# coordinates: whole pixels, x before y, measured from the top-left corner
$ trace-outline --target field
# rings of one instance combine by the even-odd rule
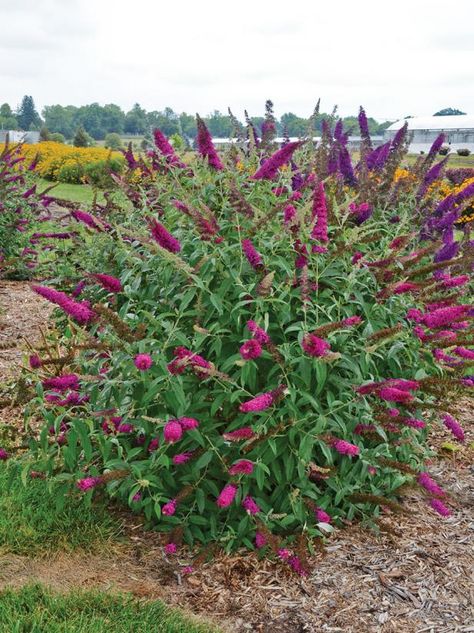
[[[456,154],[458,153],[450,153],[448,164],[450,168],[474,168],[474,154],[467,157],[463,157]],[[408,164],[414,164],[419,155],[409,154],[408,155],[406,160]]]
[[[94,188],[90,185],[86,185],[63,183],[54,183],[55,185],[51,191],[51,195],[63,199],[89,206],[92,204],[95,192]],[[38,189],[41,191],[51,186],[53,183],[38,177]],[[104,199],[101,191],[97,191],[97,198],[99,202],[103,202]]]
[[[350,156],[340,126],[326,129],[324,142],[316,149],[298,142],[276,147],[270,117],[262,128],[260,144],[218,153],[204,122],[198,118],[198,153],[177,154],[158,130],[154,153],[128,155],[118,173],[100,173],[100,186],[62,183],[43,196],[50,182],[18,166],[16,147],[0,156],[0,272],[0,630],[87,633],[134,631],[177,633],[340,631],[376,633],[469,632],[469,571],[474,561],[469,544],[472,509],[473,404],[472,243],[474,180],[467,172],[446,173],[435,148],[419,162],[405,152],[403,132],[382,152],[372,148],[363,109],[358,117],[364,142],[359,156]],[[450,168],[471,167],[474,160],[453,158]]]

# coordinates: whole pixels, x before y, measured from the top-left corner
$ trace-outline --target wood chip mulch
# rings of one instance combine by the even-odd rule
[[[21,362],[24,351],[24,339],[35,340],[39,338],[39,327],[45,325],[51,312],[51,304],[31,291],[29,282],[20,282],[0,280],[0,383],[4,383],[18,375],[18,366]]]

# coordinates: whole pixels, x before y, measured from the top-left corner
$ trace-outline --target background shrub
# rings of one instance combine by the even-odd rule
[[[106,148],[114,150],[118,150],[122,149],[123,145],[122,140],[119,134],[115,133],[110,133],[106,135],[104,145]]]
[[[30,160],[37,159],[35,172],[45,179],[73,184],[82,184],[87,180],[93,184],[100,186],[111,186],[112,182],[109,176],[111,171],[120,174],[124,165],[124,159],[122,154],[118,152],[113,152],[105,148],[93,147],[82,148],[69,146],[59,142],[43,142],[37,145],[23,145],[20,150],[25,157]]]
[[[63,144],[67,141],[66,140],[63,134],[59,133],[52,133],[49,140],[54,142]]]
[[[45,210],[37,193],[30,171],[22,165],[24,159],[21,155],[21,148],[17,146],[4,146],[0,153],[0,276],[7,276],[13,278],[28,278],[34,265],[33,260],[36,253],[29,241],[35,219]]]

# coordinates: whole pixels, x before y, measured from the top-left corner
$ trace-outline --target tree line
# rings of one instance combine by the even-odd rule
[[[178,113],[168,106],[163,110],[147,111],[137,103],[127,112],[115,104],[102,105],[95,103],[82,106],[47,105],[39,115],[31,96],[25,96],[16,111],[7,102],[0,106],[0,129],[42,130],[42,139],[48,135],[61,135],[67,140],[73,139],[79,130],[83,131],[94,140],[102,140],[111,132],[123,136],[145,136],[154,128],[158,127],[168,136],[176,134],[188,139],[195,139],[197,133],[195,116],[184,112]],[[282,136],[298,137],[305,135],[308,129],[309,119],[288,111],[276,120],[277,135]],[[203,117],[213,137],[227,138],[232,134],[234,127],[231,114],[224,114],[216,110]],[[372,134],[381,134],[390,122],[380,123],[369,117],[369,128]],[[344,126],[347,131],[358,134],[357,116],[343,118]],[[334,118],[334,113],[319,113],[313,120],[315,133],[321,130],[322,120]],[[264,119],[263,117],[250,117],[250,121],[259,129]]]

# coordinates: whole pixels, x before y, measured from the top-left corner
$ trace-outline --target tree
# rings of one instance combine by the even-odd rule
[[[435,113],[434,116],[444,116],[461,115],[465,115],[466,113],[458,109],[449,107],[441,110]]]
[[[306,134],[308,126],[308,120],[304,118],[299,117],[293,113],[284,113],[281,118],[281,123],[282,127],[286,127],[288,133],[290,137],[302,137]]]
[[[9,104],[5,103],[0,106],[0,129],[9,130],[15,130],[18,128],[18,124],[13,112]]]
[[[51,134],[48,128],[44,125],[43,125],[40,130],[40,142],[48,141],[51,140]]]
[[[216,110],[208,115],[204,120],[212,136],[220,138],[226,138],[230,137],[232,132],[233,128],[232,122],[229,115],[224,115]]]
[[[389,127],[391,126],[394,121],[386,121],[382,123],[379,123],[376,132],[376,134],[381,135],[383,135],[384,131]]]
[[[72,138],[77,127],[77,114],[78,108],[74,106],[49,105],[45,107],[42,112],[44,118],[45,124],[52,133],[60,133],[67,138]]]
[[[20,129],[27,131],[31,129],[40,127],[41,123],[41,119],[35,107],[34,101],[32,96],[27,96],[25,95],[19,108],[16,116]]]
[[[180,123],[178,115],[170,108],[166,107],[164,111],[153,111],[147,114],[147,118],[148,126],[152,128],[152,129],[159,128],[165,135],[170,136],[177,133],[180,133]]]
[[[105,138],[105,147],[112,150],[120,150],[123,146],[122,140],[119,134],[114,132],[110,133],[108,133]]]
[[[102,128],[108,133],[113,132],[119,134],[123,134],[125,121],[125,113],[117,104],[106,104],[102,109]]]
[[[193,139],[197,136],[197,127],[195,117],[184,112],[179,115],[179,119],[180,133],[184,138]]]
[[[97,103],[93,103],[88,105],[80,107],[77,112],[77,116],[75,118],[76,124],[83,127],[86,132],[96,140],[105,138],[106,130],[103,119],[103,108]]]
[[[14,115],[12,110],[9,104],[5,103],[0,106],[0,117],[8,118],[9,117],[13,117]]]
[[[74,137],[73,142],[74,147],[90,147],[90,137],[81,125],[77,130]]]
[[[125,116],[124,127],[124,131],[127,133],[136,135],[143,134],[146,130],[148,126],[147,114],[145,110],[137,103],[136,103],[131,110]]]

